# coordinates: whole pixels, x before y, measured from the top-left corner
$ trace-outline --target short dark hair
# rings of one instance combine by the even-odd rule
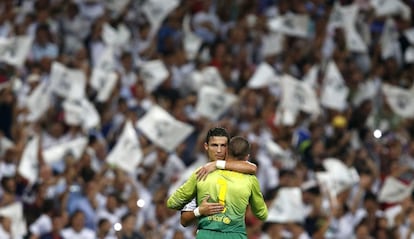
[[[243,160],[244,158],[250,154],[250,144],[244,137],[238,136],[234,136],[230,141],[228,149],[229,155],[239,160]]]
[[[205,139],[205,143],[208,143],[211,137],[219,136],[226,137],[229,142],[230,137],[229,134],[225,128],[219,127],[215,127],[213,128],[212,128],[208,131]]]

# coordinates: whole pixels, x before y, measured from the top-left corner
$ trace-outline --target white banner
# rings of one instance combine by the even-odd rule
[[[103,40],[107,46],[114,47],[115,49],[119,48],[124,47],[128,44],[129,41],[131,36],[131,32],[129,30],[124,24],[119,24],[117,28],[116,29],[107,23],[103,24],[102,35]]]
[[[269,208],[269,213],[266,222],[285,223],[300,223],[304,222],[305,216],[305,209],[302,198],[302,190],[298,187],[283,187],[278,190],[276,197]]]
[[[322,105],[327,108],[342,111],[347,107],[347,99],[349,92],[349,90],[344,81],[343,78],[336,65],[335,62],[332,61],[328,63],[327,67],[323,81],[322,90],[320,101]]]
[[[140,72],[139,74],[143,81],[144,81],[144,85],[147,92],[150,93],[154,91],[158,86],[166,80],[169,75],[169,72],[164,63],[160,60],[154,60],[143,63],[141,66]]]
[[[385,96],[386,101],[393,111],[400,116],[406,118],[414,118],[414,95],[412,91],[411,90],[407,90],[400,87],[395,86],[388,84],[383,84],[382,86],[382,90]]]
[[[143,132],[147,137],[157,145],[167,151],[171,152],[181,143],[193,132],[194,128],[190,125],[177,120],[166,111],[158,105],[153,105],[141,119],[137,121],[136,125],[139,130]]]
[[[371,0],[371,4],[373,7],[375,11],[376,16],[382,16],[380,17],[386,16],[390,16],[397,15],[402,17],[406,20],[409,20],[411,16],[411,11],[409,7],[405,3],[400,0],[391,0],[393,1],[387,0]]]
[[[179,5],[180,1],[178,0],[146,0],[141,9],[150,23],[152,28],[155,33],[159,27],[164,20],[168,15],[171,12]]]
[[[117,143],[108,155],[106,161],[110,164],[116,165],[116,166],[129,173],[133,173],[135,171],[136,167],[142,160],[143,154],[141,148],[135,129],[133,125],[129,120],[125,124],[122,132],[118,139]]]
[[[320,172],[316,174],[317,179],[321,184],[326,186],[329,191],[333,195],[337,195],[347,189],[351,187],[359,182],[359,176],[355,168],[350,168],[343,163],[343,162],[338,159],[332,158],[324,159],[322,163],[326,171],[327,172]]]
[[[33,38],[29,36],[15,36],[17,37],[5,38],[0,38],[0,61],[5,62],[16,67],[22,67],[28,55],[32,45]]]
[[[92,73],[90,84],[97,92],[96,101],[99,102],[106,102],[114,91],[118,79],[118,75],[114,72],[107,72],[102,70],[98,68],[95,68]]]
[[[381,188],[378,195],[378,201],[380,202],[391,203],[396,203],[400,202],[410,196],[414,188],[414,184],[413,182],[410,184],[406,184],[395,178],[391,176],[390,176],[386,178],[384,183]]]
[[[50,107],[51,95],[50,89],[47,83],[43,81],[36,87],[28,97],[27,100],[26,105],[29,111],[29,115],[27,117],[28,120],[33,122],[38,120],[48,109]]]
[[[271,86],[271,85],[279,83],[280,79],[276,76],[274,69],[269,64],[265,62],[261,62],[259,66],[256,69],[254,73],[247,83],[248,88],[256,89]]]
[[[187,59],[191,60],[195,59],[202,44],[202,39],[191,30],[190,24],[191,20],[191,16],[190,15],[186,15],[183,21],[184,40],[184,49],[186,53]]]
[[[276,32],[280,32],[282,33],[290,36],[301,37],[305,38],[308,37],[309,19],[309,16],[305,14],[284,14],[286,15],[276,17],[272,19],[269,20],[267,24],[270,30]]]
[[[50,84],[51,90],[61,97],[69,99],[79,99],[84,98],[85,94],[86,80],[84,72],[80,70],[73,70],[68,68],[62,64],[58,62],[53,62],[52,64],[50,78]]]
[[[8,205],[0,208],[0,216],[2,216],[7,217],[11,219],[11,229],[12,239],[19,239],[26,235],[27,231],[26,222],[23,213],[23,204],[20,202],[15,202],[13,203]]]
[[[38,156],[39,148],[39,137],[37,136],[33,136],[27,143],[24,150],[19,164],[18,171],[20,175],[21,175],[29,181],[30,185],[32,185],[36,182],[38,178],[39,166]]]
[[[290,75],[285,74],[281,79],[282,93],[281,105],[280,106],[284,109],[288,109],[294,111],[299,111],[301,110],[307,113],[314,115],[320,115],[320,110],[319,101],[316,95],[315,91],[311,86],[311,85],[305,82],[298,80]]]
[[[75,125],[80,126],[86,131],[93,128],[100,126],[100,116],[94,105],[85,98],[78,100],[66,100],[63,102],[64,116],[65,122],[70,125]]]
[[[68,153],[72,153],[75,159],[80,159],[81,155],[83,154],[84,150],[87,145],[88,141],[87,137],[81,137],[70,141],[59,144],[46,149],[42,151],[43,158],[46,163],[51,164],[58,161],[63,160],[64,156]]]
[[[220,90],[210,86],[204,86],[199,90],[196,107],[196,112],[205,117],[213,121],[218,120],[220,116],[221,116],[239,99],[236,95]]]

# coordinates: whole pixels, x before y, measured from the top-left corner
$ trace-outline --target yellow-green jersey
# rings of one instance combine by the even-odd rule
[[[167,202],[168,207],[174,209],[179,210],[194,197],[197,197],[198,206],[207,195],[210,195],[210,202],[221,202],[225,207],[223,212],[215,215],[200,217],[198,228],[201,230],[208,230],[213,231],[246,234],[245,217],[246,208],[250,203],[252,211],[256,217],[262,220],[266,219],[268,214],[267,207],[264,201],[259,185],[258,181],[255,175],[244,174],[232,171],[224,170],[217,170],[207,176],[206,181],[198,181],[194,172],[191,176],[184,184],[171,195]]]

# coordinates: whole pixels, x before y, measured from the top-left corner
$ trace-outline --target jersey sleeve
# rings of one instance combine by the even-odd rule
[[[168,198],[167,203],[167,207],[171,209],[180,210],[188,203],[194,198],[196,197],[197,189],[197,181],[195,172],[193,172],[188,180],[182,185]]]
[[[266,205],[262,194],[260,190],[259,182],[255,176],[252,176],[252,193],[250,199],[250,203],[253,214],[259,219],[261,220],[265,220],[267,218],[268,214],[268,210]]]
[[[193,198],[192,201],[185,205],[181,211],[183,212],[187,211],[191,211],[191,212],[195,210],[197,207],[197,205],[196,198]]]

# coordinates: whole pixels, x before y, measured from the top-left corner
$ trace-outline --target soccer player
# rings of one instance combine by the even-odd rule
[[[250,204],[253,214],[261,220],[265,220],[268,214],[267,207],[263,198],[258,181],[255,175],[244,174],[232,171],[224,170],[217,170],[209,174],[205,180],[197,180],[197,175],[195,171],[186,182],[171,195],[167,202],[168,208],[179,210],[196,195],[198,204],[206,197],[210,195],[211,201],[218,202],[224,206],[224,210],[220,213],[208,216],[200,216],[196,238],[200,239],[205,238],[247,238],[245,220],[246,207]],[[236,136],[230,140],[226,162],[237,161],[247,161],[250,151],[250,145],[248,141],[242,137]]]
[[[219,127],[216,127],[209,129],[206,135],[204,143],[204,148],[207,154],[209,161],[211,161],[197,171],[197,179],[205,179],[208,174],[216,169],[217,167],[248,174],[255,174],[257,169],[256,165],[246,161],[231,161],[226,163],[224,160],[227,154],[227,148],[230,137],[226,129]],[[195,199],[193,200],[184,207],[181,212],[181,223],[183,226],[187,226],[195,224],[197,220],[197,217],[202,215],[206,216],[218,213],[222,211],[223,207],[221,204],[208,202],[209,198],[207,195],[198,206]]]

